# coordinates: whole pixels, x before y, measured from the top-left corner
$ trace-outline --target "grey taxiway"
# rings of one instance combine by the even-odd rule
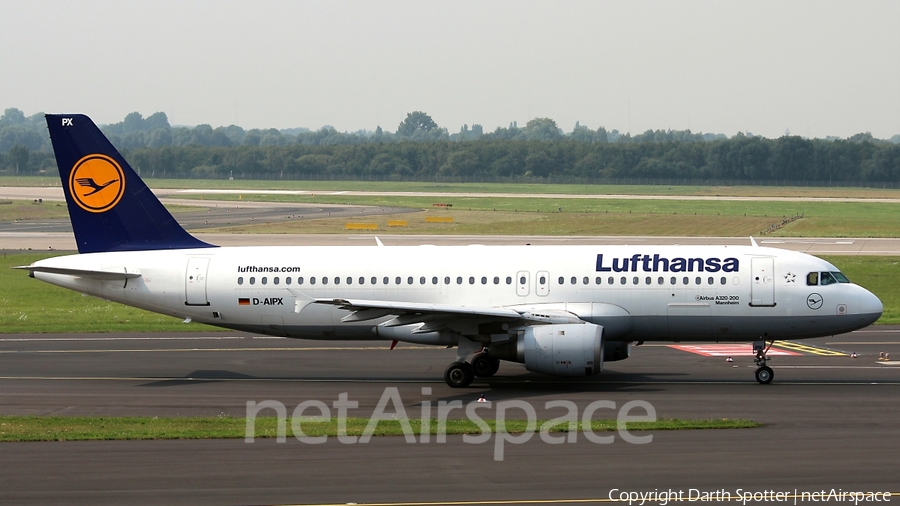
[[[281,444],[273,439],[242,440],[53,442],[0,443],[0,502],[7,504],[73,503],[78,504],[367,504],[519,504],[564,504],[579,501],[609,502],[611,491],[689,490],[804,491],[831,489],[898,492],[896,441],[899,436],[900,361],[878,361],[879,351],[900,357],[900,327],[872,327],[850,334],[802,342],[839,355],[824,356],[811,353],[773,358],[776,380],[768,386],[754,382],[751,356],[734,356],[733,362],[658,345],[637,347],[629,360],[607,364],[603,374],[588,379],[567,380],[530,373],[518,364],[504,364],[497,376],[461,390],[446,387],[440,375],[454,353],[444,349],[401,345],[390,351],[388,342],[340,343],[301,341],[241,334],[7,335],[0,337],[0,413],[5,415],[186,416],[245,416],[248,401],[275,400],[291,410],[303,401],[318,400],[330,406],[344,393],[360,405],[349,416],[370,416],[388,387],[396,387],[408,416],[419,417],[422,403],[460,400],[465,406],[483,395],[488,401],[523,400],[534,407],[539,418],[550,419],[564,413],[546,406],[547,401],[572,401],[581,412],[596,400],[612,401],[619,407],[635,399],[650,402],[659,418],[746,418],[766,424],[757,429],[653,432],[649,444],[631,444],[617,436],[612,444],[596,444],[580,436],[575,443],[548,444],[536,435],[524,444],[506,444],[503,461],[495,460],[494,441],[471,445],[452,435],[445,442],[409,443],[402,437],[377,437],[364,444],[343,444],[332,438],[324,444],[308,444],[292,438]]]

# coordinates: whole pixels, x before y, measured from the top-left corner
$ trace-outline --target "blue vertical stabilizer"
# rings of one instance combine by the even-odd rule
[[[94,123],[85,115],[48,115],[46,117],[79,253],[214,247],[195,238],[182,228]]]

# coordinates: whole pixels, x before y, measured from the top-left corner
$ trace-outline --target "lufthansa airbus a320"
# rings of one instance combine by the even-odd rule
[[[332,340],[379,340],[456,347],[456,357],[443,374],[450,387],[467,387],[475,378],[495,375],[502,360],[522,363],[529,371],[562,376],[598,375],[604,363],[629,358],[631,343],[655,341],[755,342],[756,380],[765,385],[773,380],[764,345],[778,339],[803,339],[848,332],[870,325],[882,315],[882,302],[872,293],[848,280],[832,263],[802,253],[756,246],[601,246],[428,246],[406,247],[363,246],[315,247],[217,247],[192,237],[174,219],[91,120],[85,115],[46,115],[79,254],[45,259],[23,268],[42,281],[131,306],[225,328],[293,338]]]

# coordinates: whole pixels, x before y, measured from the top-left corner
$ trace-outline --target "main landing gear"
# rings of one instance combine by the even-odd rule
[[[450,364],[446,369],[444,373],[445,382],[451,387],[456,388],[468,387],[476,377],[491,377],[499,370],[500,360],[489,356],[482,344],[460,337],[457,352],[458,356],[457,361]],[[466,357],[475,353],[471,361],[466,361]]]
[[[448,366],[444,373],[445,382],[451,387],[456,388],[461,388],[469,386],[473,381],[475,377],[491,377],[499,370],[500,364],[499,360],[488,356],[486,352],[481,352],[474,356],[471,362],[461,361],[454,362]]]
[[[766,365],[768,360],[767,353],[774,343],[774,339],[769,342],[767,347],[765,341],[758,341],[754,342],[754,351],[756,352],[755,363],[757,365],[757,369],[755,375],[756,380],[761,384],[768,384],[774,379],[774,373],[772,369]]]

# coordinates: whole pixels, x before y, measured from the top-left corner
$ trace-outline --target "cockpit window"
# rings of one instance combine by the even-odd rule
[[[821,285],[828,285],[832,284],[837,283],[837,279],[829,272],[822,272],[821,275]]]
[[[818,285],[819,272],[810,272],[807,276],[807,285],[811,286],[815,286]]]
[[[845,275],[838,271],[834,271],[830,273],[836,278],[839,283],[850,283],[850,281]]]

